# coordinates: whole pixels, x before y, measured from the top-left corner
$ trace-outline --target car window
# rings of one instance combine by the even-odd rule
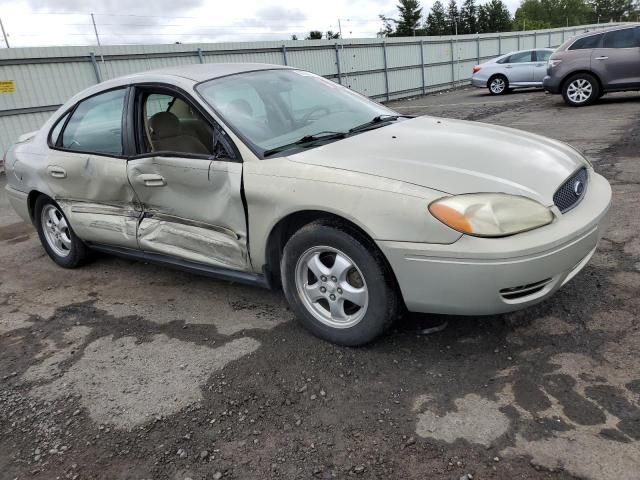
[[[569,48],[569,50],[594,49],[598,47],[601,40],[604,34],[598,34],[579,39],[574,42]]]
[[[604,35],[603,48],[632,48],[638,46],[635,33],[633,28],[629,28],[631,29],[626,29],[608,32]]]
[[[68,150],[115,155],[121,155],[123,151],[122,144],[122,120],[126,89],[118,89],[94,96],[78,104],[62,134],[62,140],[59,145]]]
[[[536,53],[536,57],[538,62],[544,62],[548,61],[550,57],[553,52],[552,51],[542,50],[538,50]]]
[[[178,96],[164,93],[148,93],[143,93],[143,125],[141,153],[148,153],[160,151],[193,155],[212,155],[214,151],[214,137],[213,128],[205,118],[184,99]]]
[[[504,62],[506,63],[520,63],[531,62],[532,60],[532,53],[531,51],[527,51],[525,52],[521,52],[513,54]]]
[[[68,113],[58,120],[53,128],[50,133],[50,144],[53,146],[57,145],[60,135],[62,129],[67,119],[71,115]]]

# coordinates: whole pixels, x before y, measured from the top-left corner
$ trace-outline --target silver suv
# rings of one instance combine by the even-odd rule
[[[543,81],[544,90],[554,94],[562,94],[566,104],[573,106],[583,106],[592,104],[607,92],[635,90],[640,90],[640,27],[634,24],[596,32],[590,32],[573,38],[561,45],[549,59],[546,76]]]

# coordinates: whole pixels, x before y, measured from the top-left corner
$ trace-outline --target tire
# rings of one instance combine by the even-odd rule
[[[39,196],[36,201],[34,211],[34,215],[35,225],[41,242],[45,250],[54,262],[65,268],[74,268],[82,264],[86,259],[88,255],[88,250],[84,243],[76,236],[68,222],[62,210],[56,202],[45,196]]]
[[[347,346],[359,346],[370,342],[386,331],[396,317],[399,309],[399,301],[392,275],[380,253],[370,245],[369,241],[357,232],[338,224],[323,222],[314,222],[303,227],[290,238],[285,246],[280,267],[284,293],[293,311],[301,323],[315,335],[336,344]]]
[[[487,83],[487,87],[491,95],[501,95],[506,94],[509,90],[509,86],[508,79],[503,75],[493,75]]]
[[[598,81],[594,76],[587,73],[578,73],[570,77],[563,83],[562,94],[565,103],[571,106],[576,107],[591,105],[597,101],[600,97],[600,87]]]

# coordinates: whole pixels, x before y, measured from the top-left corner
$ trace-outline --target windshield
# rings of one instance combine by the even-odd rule
[[[333,132],[346,132],[381,115],[394,115],[395,112],[325,78],[305,71],[281,69],[250,72],[214,79],[200,85],[196,88],[204,98],[224,119],[229,126],[264,152],[291,144],[304,137]]]

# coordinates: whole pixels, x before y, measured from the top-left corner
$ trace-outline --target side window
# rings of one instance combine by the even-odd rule
[[[51,146],[57,146],[61,131],[66,121],[70,114],[71,113],[67,113],[57,121],[50,133],[49,140]]]
[[[167,152],[202,155],[211,155],[215,153],[213,128],[191,105],[181,98],[172,94],[156,93],[143,93],[143,132],[142,153],[161,152]]]
[[[536,57],[538,62],[547,62],[553,52],[545,50],[539,50],[537,51],[536,52]]]
[[[68,150],[116,155],[121,155],[123,151],[122,142],[122,120],[126,89],[119,89],[94,96],[81,102],[74,111],[62,135],[62,139],[59,145]]]
[[[604,34],[598,34],[596,35],[588,36],[577,40],[570,46],[568,50],[577,50],[598,48],[601,40]]]
[[[616,31],[608,32],[604,35],[603,48],[632,48],[638,46],[635,33],[633,27],[628,29],[618,30]]]
[[[525,52],[515,53],[508,58],[505,63],[522,63],[531,62],[532,60],[532,53],[531,51],[527,51]]]

